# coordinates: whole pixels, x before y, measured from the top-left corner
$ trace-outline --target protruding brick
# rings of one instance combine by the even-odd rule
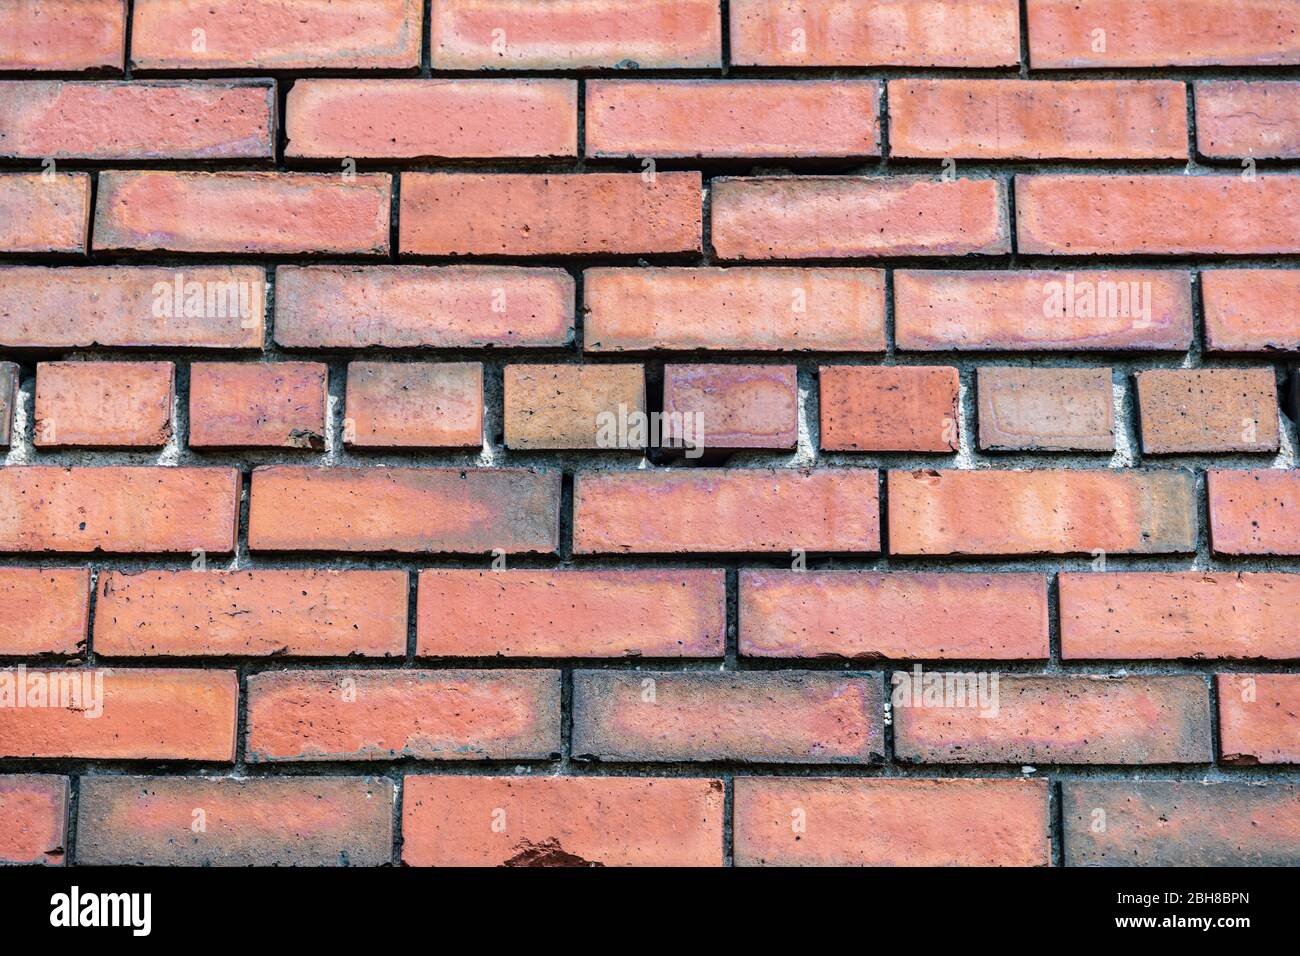
[[[248,545],[255,550],[291,550],[420,553],[554,552],[558,547],[561,473],[515,468],[477,469],[435,468],[316,468],[273,466],[255,469],[252,483]]]
[[[821,366],[820,371],[820,445],[824,450],[950,452],[958,448],[958,369],[950,367],[894,366]]]
[[[42,654],[76,655],[82,653],[88,635],[90,574],[87,568],[40,568],[0,567],[0,655],[27,656]]]
[[[884,272],[880,270],[762,267],[727,268],[597,268],[584,271],[585,347],[587,351],[834,351],[884,352]]]
[[[740,652],[743,656],[771,658],[950,659],[1042,660],[1048,656],[1048,617],[1046,580],[1039,574],[967,573],[741,571],[739,596]]]
[[[1220,471],[1207,471],[1207,483],[1212,547],[1216,553],[1242,555],[1300,555],[1300,472],[1293,470],[1264,470]]]
[[[719,178],[712,181],[712,242],[719,258],[751,260],[873,256],[1000,254],[1011,251],[1003,182],[992,179],[944,182],[917,176],[891,177],[791,177]]]
[[[325,412],[328,368],[324,364],[299,362],[214,363],[196,362],[190,368],[190,446],[197,448],[260,447],[283,447],[322,450],[325,438]]]
[[[1148,675],[1121,677],[1065,676],[1044,677],[1019,675],[919,673],[919,669],[895,675],[892,695],[896,753],[899,761],[935,763],[1171,764],[1204,763],[1211,761],[1209,695],[1205,680],[1198,675]],[[925,684],[932,677],[944,690],[942,706],[929,701]]]
[[[513,449],[621,448],[640,448],[630,431],[622,435],[621,421],[631,422],[630,416],[644,415],[646,407],[644,368],[639,365],[509,365],[504,372],[504,434],[506,446]]]
[[[1204,81],[1195,84],[1197,150],[1204,156],[1222,159],[1251,157],[1265,159],[1300,159],[1300,83],[1280,81]]]
[[[1279,444],[1277,386],[1272,368],[1249,369],[1157,369],[1141,371],[1135,374],[1138,399],[1143,452],[1147,454],[1167,454],[1205,452],[1254,452],[1277,451]]]
[[[20,398],[19,390],[21,374],[20,366],[12,362],[0,362],[0,449],[10,448],[14,427],[14,420]]]
[[[358,174],[348,180],[336,173],[145,171],[106,171],[99,174],[94,234],[97,251],[164,251],[190,253],[295,254],[320,253],[368,255],[388,254],[392,179],[386,174]]]
[[[1048,785],[1046,780],[777,778],[743,777],[735,779],[735,859],[738,866],[1045,866],[1050,864],[1050,839],[1048,829]],[[802,828],[792,827],[793,813],[805,824]]]
[[[1300,764],[1300,674],[1219,674],[1217,678],[1221,757],[1226,762],[1244,764]]]
[[[442,448],[480,448],[483,440],[483,366],[476,362],[430,363],[398,363],[352,362],[348,367],[344,439],[349,446],[363,448],[404,448],[429,447]]]
[[[795,449],[798,438],[798,388],[796,367],[791,365],[668,365],[664,367],[663,412],[668,416],[690,417],[696,424],[692,431],[696,445],[703,449]]]
[[[254,675],[247,680],[249,762],[418,759],[435,760],[547,759],[560,750],[560,672],[535,670],[428,671],[393,670],[375,671],[352,670],[312,671],[277,670]]]
[[[979,367],[977,374],[980,449],[1010,451],[1112,451],[1114,447],[1113,393],[1111,368]]]
[[[78,810],[77,862],[94,865],[201,866],[376,866],[391,863],[394,790],[392,781],[380,778],[344,777],[230,778],[111,776],[90,775],[82,777]],[[195,829],[196,810],[202,812],[203,828]]]
[[[402,656],[406,651],[407,575],[402,571],[260,569],[242,572],[204,571],[105,571],[99,578],[94,631],[94,651],[101,656],[254,656],[258,655],[326,657],[359,656]]]
[[[84,254],[87,250],[91,197],[91,180],[87,173],[58,173],[48,179],[41,173],[0,173],[0,253],[53,253]]]
[[[37,366],[34,441],[38,448],[87,447],[162,447],[171,438],[175,367],[172,362],[83,362],[45,362]]]
[[[1294,310],[1294,303],[1300,300],[1300,270],[1256,269],[1214,269],[1201,272],[1201,287],[1204,304],[1206,344],[1210,351],[1239,352],[1272,351],[1300,351],[1300,311]]]
[[[883,755],[883,708],[879,675],[796,671],[774,672],[654,672],[576,671],[573,680],[573,754],[580,759],[608,761],[720,761],[775,763],[859,764],[877,762]]]
[[[519,570],[431,569],[420,572],[419,585],[417,654],[432,657],[721,657],[725,649],[725,572],[714,570]]]
[[[698,252],[701,246],[702,186],[699,172],[660,172],[650,178],[638,173],[595,172],[566,174],[403,173],[401,186],[400,251],[428,255],[529,255],[638,254]]]
[[[722,471],[685,469],[577,475],[574,491],[574,550],[578,553],[741,553],[806,551],[819,552],[874,552],[880,549],[878,474],[874,469],[788,470],[748,469]]]
[[[0,40],[0,70],[51,71],[121,71],[125,61],[126,0],[0,0],[0,20],[7,26]]]
[[[1179,470],[1143,471],[1096,470],[972,471],[890,471],[888,482],[889,548],[895,554],[942,555],[1093,554],[1100,552],[1144,554],[1190,552],[1196,548],[1197,515],[1193,474]]]
[[[68,789],[68,782],[66,777],[33,774],[0,776],[0,865],[17,864],[63,865],[65,859]]]

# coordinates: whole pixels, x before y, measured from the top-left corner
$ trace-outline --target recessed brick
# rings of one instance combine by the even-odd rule
[[[87,362],[41,362],[36,371],[34,445],[43,448],[88,447],[162,447],[172,435],[175,368],[172,362]]]
[[[40,654],[78,655],[82,653],[88,636],[90,573],[87,568],[42,568],[0,567],[0,655],[29,656]]]
[[[437,363],[396,363],[352,362],[348,368],[344,440],[349,446],[361,448],[474,448],[482,446],[483,418],[483,368],[479,362]]]
[[[1202,155],[1220,159],[1251,157],[1265,159],[1300,159],[1300,83],[1280,81],[1205,81],[1195,84],[1197,148]]]
[[[1300,522],[1295,518],[1300,511],[1300,473],[1293,470],[1211,470],[1206,473],[1212,548],[1216,553],[1239,555],[1300,555]]]
[[[894,366],[821,366],[820,371],[820,441],[822,449],[841,451],[888,451],[953,452],[959,443],[958,369],[950,367]]]
[[[1142,444],[1145,454],[1167,454],[1205,452],[1255,452],[1276,451],[1279,446],[1277,387],[1272,368],[1251,369],[1155,369],[1136,373]]]
[[[980,367],[977,372],[979,443],[981,449],[1011,451],[1113,451],[1114,435],[1112,372],[1107,368]]]
[[[1206,344],[1209,351],[1244,352],[1300,351],[1300,314],[1292,306],[1300,297],[1300,270],[1260,269],[1214,269],[1201,272],[1201,286],[1204,303]]]
[[[506,447],[517,449],[562,449],[571,448],[630,449],[643,447],[633,427],[635,419],[646,412],[644,369],[639,365],[510,365],[504,371],[504,434]]]
[[[798,390],[796,368],[792,365],[666,365],[664,369],[663,409],[666,416],[681,415],[684,422],[689,415],[696,424],[690,432],[701,449],[795,449],[798,438]]]
[[[327,367],[323,364],[291,362],[258,362],[254,363],[193,363],[190,375],[190,446],[195,448],[280,447],[321,450],[324,446]]]
[[[1225,762],[1240,764],[1300,764],[1300,674],[1219,674],[1217,678],[1221,757]]]
[[[31,864],[62,865],[66,858],[66,837],[68,790],[68,780],[64,777],[36,774],[0,775],[0,864]]]

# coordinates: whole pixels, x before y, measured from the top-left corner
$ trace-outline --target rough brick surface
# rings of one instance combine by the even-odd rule
[[[1287,306],[1300,296],[1300,270],[1220,269],[1202,272],[1201,283],[1204,304],[1207,346],[1211,351],[1248,352],[1279,350],[1300,351],[1300,315]]]
[[[1114,447],[1114,428],[1112,374],[1109,368],[1052,368],[980,367],[977,374],[977,390],[980,448],[989,450],[1064,451],[1111,451]]]
[[[42,568],[0,567],[0,655],[79,654],[88,637],[90,573],[86,568]]]
[[[823,366],[820,370],[820,432],[822,449],[841,451],[893,451],[950,452],[957,449],[959,440],[958,409],[959,382],[957,369],[949,367],[893,366]]]
[[[1286,82],[1205,81],[1196,84],[1197,148],[1202,155],[1222,159],[1250,157],[1264,159],[1294,159],[1300,156],[1300,83]]]
[[[1243,764],[1300,764],[1300,675],[1288,674],[1275,675],[1221,674],[1217,679],[1221,757],[1226,761]]]
[[[1205,452],[1254,452],[1277,451],[1279,443],[1277,389],[1272,369],[1251,369],[1153,370],[1141,372],[1136,376],[1143,452],[1147,454],[1163,454]]]
[[[0,253],[50,253],[83,254],[87,249],[91,196],[91,178],[83,173],[58,173],[48,178],[40,174],[4,172],[0,174]]]
[[[194,363],[191,367],[190,394],[190,446],[196,448],[263,447],[282,447],[319,450],[324,444],[327,367],[323,364],[299,362],[253,363]]]
[[[1300,555],[1300,522],[1295,519],[1300,510],[1300,474],[1293,470],[1255,471],[1209,471],[1207,479],[1211,539],[1215,553],[1232,555],[1257,554]]]
[[[126,0],[0,0],[0,18],[6,25],[4,35],[0,37],[0,70],[59,71],[121,70],[125,62]]]
[[[514,449],[602,448],[611,450],[639,448],[643,443],[618,423],[631,415],[644,415],[646,408],[644,371],[641,365],[510,365],[504,373],[504,436],[506,447]]]
[[[51,362],[38,365],[35,398],[35,446],[49,448],[74,447],[158,447],[167,443],[172,433],[175,367],[169,362]]]
[[[483,371],[480,363],[387,363],[353,362],[348,367],[344,439],[349,445],[361,448],[408,447],[480,447],[483,439]]]
[[[798,439],[798,396],[797,371],[794,366],[747,365],[669,365],[664,368],[663,412],[667,415],[698,416],[692,420],[702,426],[694,436],[695,442],[707,449],[759,448],[794,449]]]
[[[66,859],[66,832],[68,785],[66,778],[46,775],[0,775],[0,864],[34,864],[61,865]]]

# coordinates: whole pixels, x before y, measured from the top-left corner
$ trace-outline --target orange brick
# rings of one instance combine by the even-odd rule
[[[0,362],[0,448],[9,448],[14,427],[14,417],[21,399],[20,392],[21,368],[14,362]]]
[[[1140,416],[1142,445],[1144,454],[1167,454],[1201,452],[1253,452],[1276,451],[1279,445],[1277,386],[1272,368],[1238,369],[1155,369],[1135,373]]]
[[[59,173],[48,179],[41,173],[0,173],[0,253],[55,253],[84,254],[87,249],[91,196],[90,176],[85,173]]]
[[[202,571],[107,571],[100,574],[93,645],[100,656],[225,656],[284,655],[317,657],[368,656],[400,656],[405,653],[408,592],[405,572],[357,570],[259,570],[242,572]]]
[[[977,384],[980,449],[1000,450],[1059,451],[1076,450],[1111,451],[1114,447],[1112,371],[1108,368],[980,367],[977,371]]]
[[[749,657],[777,658],[986,659],[1046,659],[1048,655],[1048,617],[1046,581],[1038,574],[932,573],[840,571],[818,572],[784,571],[741,571],[739,596],[740,654]]]
[[[547,759],[560,750],[560,672],[533,670],[442,671],[284,670],[254,674],[248,678],[248,758],[249,762],[419,759],[436,760]]]
[[[1250,269],[1215,269],[1201,272],[1201,285],[1204,304],[1207,348],[1211,351],[1238,352],[1273,351],[1300,351],[1300,315],[1290,306],[1300,298],[1300,270]]]
[[[0,0],[0,19],[7,26],[0,40],[0,70],[57,71],[99,70],[121,72],[125,61],[126,0]]]
[[[90,572],[85,568],[34,568],[0,567],[0,655],[29,656],[40,654],[79,655],[82,651],[88,635]]]
[[[1245,764],[1300,764],[1300,674],[1219,674],[1217,678],[1221,757],[1225,762]]]
[[[1225,159],[1248,157],[1278,159],[1300,159],[1300,83],[1277,81],[1204,81],[1195,84],[1197,150],[1204,156]]]
[[[1044,780],[755,778],[743,777],[735,779],[735,858],[738,866],[1045,866],[1050,864],[1050,839],[1048,829],[1048,784]]]
[[[506,446],[513,449],[564,449],[581,448],[624,449],[641,447],[641,443],[634,441],[635,433],[620,426],[622,422],[632,423],[630,416],[644,415],[646,410],[644,368],[639,365],[509,365],[504,372],[504,434]]]
[[[328,368],[324,364],[299,362],[196,363],[191,366],[190,385],[190,446],[196,448],[257,447],[285,447],[321,450],[324,446],[326,393]]]
[[[680,415],[684,423],[691,415],[693,443],[701,449],[795,449],[798,437],[798,391],[796,366],[789,365],[666,365],[664,369],[663,411],[667,416]]]
[[[68,778],[48,775],[24,774],[0,776],[0,864],[31,864],[62,865],[65,859],[68,789]]]
[[[365,448],[460,447],[481,447],[483,438],[483,381],[482,364],[474,362],[442,363],[396,363],[352,362],[348,368],[344,440],[349,446]]]
[[[712,180],[712,243],[720,259],[789,259],[829,257],[998,254],[1011,251],[1004,185],[995,179],[942,182],[923,177],[902,176],[894,177],[790,177],[720,178]]]
[[[721,657],[725,649],[725,582],[722,570],[520,570],[428,569],[419,574],[417,654],[430,657]]]
[[[1206,472],[1212,547],[1216,553],[1242,555],[1259,554],[1300,555],[1300,522],[1295,519],[1300,510],[1300,474],[1292,470],[1211,471]]]
[[[958,447],[958,369],[948,367],[892,366],[821,366],[820,371],[820,447],[826,450],[952,452]]]
[[[172,362],[83,362],[41,362],[37,367],[35,402],[35,446],[46,448],[83,447],[159,447],[167,444],[172,432],[175,367]]]

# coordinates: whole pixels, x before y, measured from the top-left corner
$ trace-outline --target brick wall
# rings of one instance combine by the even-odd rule
[[[538,865],[1300,863],[1300,506],[1295,365],[1300,333],[1300,3],[1269,0],[0,0],[0,826],[0,862]],[[690,431],[677,448],[644,426],[662,418]]]

